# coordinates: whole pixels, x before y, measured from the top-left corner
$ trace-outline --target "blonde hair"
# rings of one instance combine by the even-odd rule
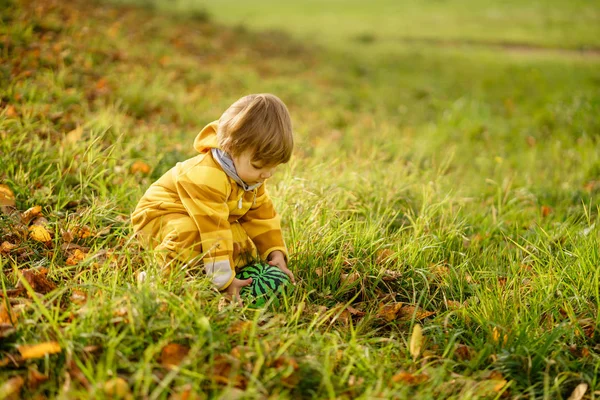
[[[237,156],[248,150],[253,152],[252,161],[264,163],[266,165],[274,165],[282,163],[286,163],[290,160],[294,144],[291,120],[288,110],[284,103],[275,95],[266,93],[262,94],[252,94],[241,98],[232,104],[220,117],[217,135],[218,145],[225,151],[233,156]]]

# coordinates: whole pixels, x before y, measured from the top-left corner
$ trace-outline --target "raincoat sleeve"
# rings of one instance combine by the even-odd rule
[[[208,275],[219,290],[224,290],[229,286],[235,277],[232,258],[233,252],[233,243],[232,234],[228,220],[229,210],[226,201],[228,194],[228,185],[227,178],[224,172],[214,167],[203,165],[196,165],[179,175],[175,181],[177,191],[184,207],[196,225],[200,233],[204,267]]]
[[[278,250],[282,251],[287,259],[288,253],[283,237],[281,229],[280,217],[276,212],[264,184],[257,189],[256,200],[250,210],[239,220],[242,226],[256,246],[261,259],[265,260],[271,252]]]

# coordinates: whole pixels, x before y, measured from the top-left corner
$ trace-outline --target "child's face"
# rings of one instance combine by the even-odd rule
[[[236,170],[239,176],[246,184],[251,185],[261,182],[271,177],[279,164],[271,165],[267,165],[263,163],[252,160],[253,153],[250,151],[245,151],[241,155],[232,157]]]

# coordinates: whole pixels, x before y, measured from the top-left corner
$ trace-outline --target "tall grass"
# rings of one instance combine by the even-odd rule
[[[1,31],[0,181],[14,192],[18,212],[40,204],[53,240],[44,244],[31,239],[19,213],[9,210],[0,216],[1,239],[18,247],[1,252],[3,303],[18,315],[15,332],[1,338],[2,379],[24,376],[34,367],[49,378],[37,386],[28,377],[21,397],[99,398],[110,397],[138,398],[237,398],[567,398],[578,383],[588,383],[587,398],[598,398],[600,276],[598,266],[599,83],[598,59],[532,52],[515,54],[494,49],[401,45],[385,58],[379,45],[362,44],[351,58],[344,49],[312,48],[289,37],[221,26],[205,18],[183,19],[140,9],[72,4],[14,2],[5,9]],[[299,281],[278,306],[256,311],[226,303],[205,278],[180,272],[163,279],[158,264],[132,239],[128,216],[145,189],[175,163],[194,154],[191,143],[196,132],[242,94],[271,91],[286,101],[292,113],[298,145],[292,161],[270,182],[270,191],[282,218],[293,270]],[[23,295],[5,300],[24,270],[44,268],[57,288],[39,296],[27,282]],[[53,340],[59,343],[63,352],[34,360],[14,361],[17,346]],[[188,348],[187,357],[175,368],[165,367],[162,352],[172,342]],[[423,324],[425,339],[422,352],[414,358],[409,345],[414,324]],[[82,247],[87,257],[71,264],[69,242]],[[404,303],[399,312],[386,319],[385,306]],[[149,170],[134,167],[140,160]]]

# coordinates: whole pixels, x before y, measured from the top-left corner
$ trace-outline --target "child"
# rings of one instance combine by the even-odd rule
[[[278,267],[294,281],[294,276],[287,266],[287,250],[281,233],[280,220],[266,191],[265,181],[272,176],[278,164],[289,162],[293,147],[291,119],[284,103],[273,94],[253,94],[241,98],[231,105],[218,120],[207,125],[196,137],[193,147],[201,154],[179,163],[151,185],[139,202],[132,214],[133,227],[144,246],[155,248],[160,259],[168,269],[173,262],[192,264],[201,260],[215,287],[235,297],[241,288],[251,283],[251,279],[239,280],[235,278],[235,270],[258,258],[263,259]]]

